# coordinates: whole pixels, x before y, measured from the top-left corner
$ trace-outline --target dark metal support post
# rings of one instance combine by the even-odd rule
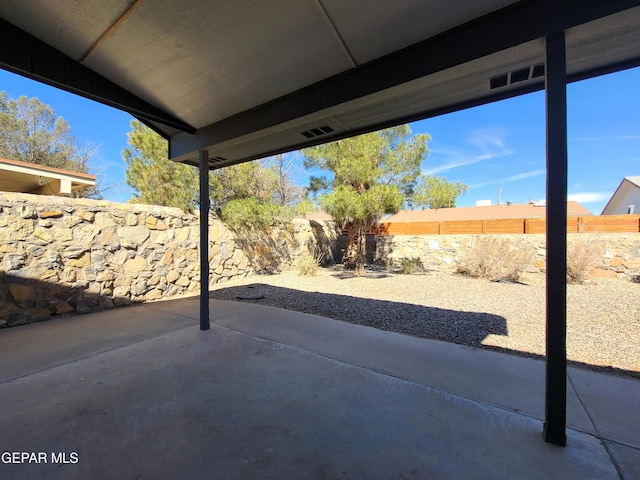
[[[208,330],[210,327],[209,310],[209,252],[208,244],[209,216],[209,160],[207,151],[201,150],[199,153],[199,167],[200,221],[200,282],[201,286],[200,297],[200,330]]]
[[[562,446],[566,445],[566,316],[567,192],[567,125],[565,32],[559,32],[546,37],[546,135],[547,161],[546,258],[546,373],[545,418],[543,433],[545,441]]]

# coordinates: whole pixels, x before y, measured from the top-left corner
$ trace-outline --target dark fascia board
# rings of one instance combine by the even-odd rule
[[[599,0],[524,0],[469,22],[426,40],[300,90],[260,106],[199,129],[194,136],[177,135],[170,141],[170,157],[193,164],[197,150],[271,127],[382,91],[465,63],[501,51],[625,10],[640,6],[640,0],[618,0],[612,3]],[[439,110],[446,113],[492,101],[487,97]],[[310,146],[331,141],[328,135],[306,143],[302,145]],[[262,152],[253,157],[231,162],[237,163],[271,155],[271,152]],[[508,96],[497,96],[501,99],[517,95],[520,90],[512,90]],[[435,116],[429,112],[424,112],[419,118]],[[397,124],[407,119],[394,119],[390,124]],[[376,125],[364,130],[371,131],[381,126]],[[613,70],[604,66],[600,73]]]
[[[244,158],[224,161],[211,161],[209,169],[214,170],[237,164],[281,154],[343,139],[392,127],[401,124],[409,123],[435,117],[478,106],[530,93],[544,89],[544,79],[529,83],[525,86],[503,92],[494,93],[462,103],[458,103],[408,116],[394,119],[387,122],[374,124],[366,127],[328,134],[315,139],[311,139],[277,149],[264,152]],[[189,157],[181,162],[198,168],[198,159]],[[186,133],[181,135],[187,137]]]
[[[148,103],[40,40],[0,17],[0,67],[9,71],[90,99],[127,112],[147,123],[152,122],[168,126],[183,132],[195,133],[195,128]],[[168,137],[159,127],[153,128]]]
[[[544,90],[545,86],[544,78],[538,81],[528,83],[524,86],[497,93],[493,93],[467,101],[425,111],[418,114],[398,118],[382,123],[374,124],[366,127],[324,135],[318,139],[312,139],[303,141],[274,150],[267,151],[244,158],[224,161],[210,161],[209,170],[214,170],[237,164],[269,157],[313,146],[380,130],[402,124],[409,123],[439,116],[499,101]],[[608,66],[567,76],[567,82],[571,83],[624,70],[630,68],[640,67],[640,57],[621,63],[612,64]],[[182,162],[198,168],[198,160],[190,158]]]

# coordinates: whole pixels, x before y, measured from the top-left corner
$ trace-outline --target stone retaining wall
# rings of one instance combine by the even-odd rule
[[[0,327],[47,319],[54,315],[88,312],[136,302],[169,298],[199,291],[199,217],[174,208],[0,192]],[[210,284],[258,273],[278,272],[289,266],[297,255],[322,252],[325,263],[340,262],[340,250],[344,243],[334,223],[298,220],[275,225],[265,231],[232,231],[217,218],[211,217],[209,237]],[[461,256],[473,236],[463,235],[412,236],[369,236],[369,262],[400,266],[402,259],[417,259],[428,270],[454,271]],[[628,234],[598,234],[599,261],[592,275],[631,278],[640,274],[640,233]],[[537,272],[545,270],[545,235],[506,235],[524,241],[537,254],[528,271]],[[569,236],[583,239],[589,233]]]
[[[471,235],[443,235],[425,236],[395,235],[393,236],[373,236],[369,238],[370,261],[387,265],[400,266],[402,259],[417,259],[426,270],[455,271],[459,260],[475,236]],[[596,267],[590,271],[593,277],[609,277],[632,278],[640,274],[640,233],[594,233],[568,234],[568,243],[592,239],[597,262]],[[525,246],[535,252],[534,260],[527,270],[531,273],[545,271],[546,265],[546,240],[544,234],[530,234],[528,235],[498,235],[501,237],[523,242]]]
[[[134,302],[162,299],[199,291],[199,217],[174,208],[12,193],[0,193],[0,325],[6,326],[47,319],[53,315],[88,312]],[[209,236],[210,284],[258,273],[279,271],[291,263],[296,255],[319,248],[325,252],[325,258],[332,259],[337,233],[334,224],[299,220],[274,226],[264,233],[231,232],[218,218],[211,218]]]

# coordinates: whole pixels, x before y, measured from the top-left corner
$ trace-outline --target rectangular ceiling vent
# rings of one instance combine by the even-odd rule
[[[508,72],[498,76],[494,77],[489,80],[491,90],[542,77],[545,75],[545,64],[538,64],[522,69],[517,70],[512,72]]]
[[[217,162],[222,162],[228,160],[225,158],[220,156],[210,157],[210,161]]]
[[[304,137],[309,139],[328,134],[335,131],[333,128],[327,125],[314,128],[301,132],[299,133]]]

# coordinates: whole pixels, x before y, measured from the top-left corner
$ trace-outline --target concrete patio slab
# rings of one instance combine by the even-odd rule
[[[627,445],[636,449],[640,449],[640,380],[616,376],[574,368],[568,368],[568,376],[570,381],[590,415],[601,438],[618,442]]]
[[[582,382],[611,391],[609,405],[635,406],[616,402],[638,386],[640,381],[603,375],[592,382],[589,370],[570,373],[592,429],[569,429],[566,449],[542,442],[542,420],[519,409],[535,408],[544,393],[527,384],[537,385],[540,361],[399,335],[328,319],[238,302],[211,301],[213,327],[204,333],[197,328],[198,298],[161,302],[0,331],[0,364],[5,368],[0,386],[1,452],[43,452],[49,462],[19,464],[0,462],[0,478],[22,479],[95,478],[222,478],[229,479],[260,478],[374,478],[477,478],[637,478],[640,455],[636,435],[612,424],[627,417],[602,415],[583,392]],[[444,370],[436,364],[444,359],[458,367]],[[608,389],[608,377],[620,388]],[[609,432],[605,443],[596,432]],[[80,348],[84,340],[91,348]]]
[[[545,365],[542,361],[433,340],[420,338],[291,311],[282,311],[268,306],[214,320],[218,324],[264,338],[286,343],[336,359],[442,390],[539,419],[544,419]],[[588,433],[595,434],[595,429],[573,389],[569,384],[567,394],[567,423],[569,427]],[[224,301],[220,301],[211,307],[220,308]]]

